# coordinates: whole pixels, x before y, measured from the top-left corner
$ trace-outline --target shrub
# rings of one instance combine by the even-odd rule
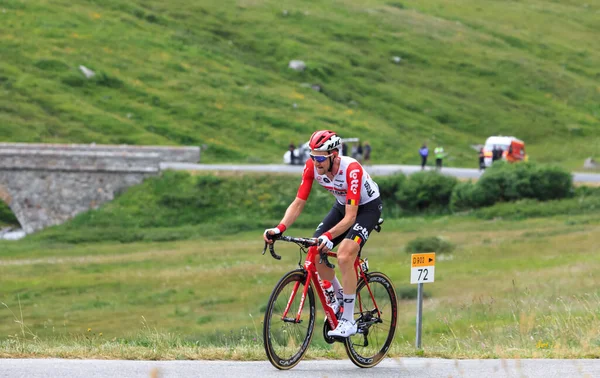
[[[458,182],[456,178],[444,175],[435,171],[428,171],[412,174],[406,181],[405,185],[401,186],[396,193],[398,202],[402,208],[412,212],[428,210],[447,210],[449,205],[453,188]]]
[[[411,241],[406,245],[405,250],[408,253],[419,253],[428,252],[445,253],[449,253],[453,251],[455,247],[452,243],[440,237],[434,236],[430,236],[428,237],[419,237]]]
[[[418,288],[415,284],[410,286],[405,286],[398,288],[396,288],[397,296],[402,300],[412,300],[417,299],[418,293]],[[431,294],[430,293],[423,290],[423,298],[430,298]]]
[[[577,197],[598,196],[600,196],[600,187],[592,187],[583,185],[575,188],[574,189],[574,196]]]
[[[527,199],[509,203],[500,203],[493,206],[476,210],[474,214],[477,218],[486,219],[502,218],[503,219],[522,219],[536,217],[543,217],[559,215],[574,215],[596,213],[600,212],[600,196],[591,196],[570,199],[554,200],[542,202],[531,199]]]
[[[405,175],[401,173],[392,175],[379,177],[374,180],[377,182],[381,196],[382,200],[384,201],[397,202],[396,193],[405,183],[407,179]]]
[[[402,211],[398,202],[396,195],[399,189],[405,185],[407,178],[403,173],[393,175],[378,177],[375,180],[378,185],[382,201],[384,205],[384,216],[399,216]]]
[[[478,193],[472,193],[474,201],[481,206],[489,206],[497,202],[514,201],[529,198],[544,201],[569,197],[573,195],[572,178],[570,173],[558,167],[539,167],[531,163],[510,164],[505,162],[497,162],[487,170],[477,183]],[[466,189],[460,189],[464,192],[456,194],[457,208],[461,203],[459,199],[466,195]]]
[[[565,198],[571,197],[574,193],[572,175],[568,172],[561,168],[549,166],[540,168],[534,171],[531,180],[532,190],[534,194],[533,198],[543,201]]]
[[[489,198],[489,194],[479,186],[470,181],[458,183],[454,188],[451,196],[450,205],[450,209],[455,212],[478,208],[484,206],[493,201]]]
[[[488,168],[479,180],[476,185],[487,194],[486,201],[481,205],[486,206],[492,205],[496,202],[505,200],[505,193],[509,184],[510,179],[512,178],[510,174],[510,166],[503,162],[495,162],[492,167]]]
[[[18,225],[19,223],[16,217],[7,204],[2,201],[0,201],[0,224]]]

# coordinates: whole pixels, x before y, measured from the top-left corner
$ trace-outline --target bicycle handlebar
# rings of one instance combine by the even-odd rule
[[[280,240],[288,242],[292,242],[307,248],[313,246],[319,245],[318,239],[314,238],[300,238],[280,235],[268,235],[267,233],[267,237],[274,242],[270,244],[265,241],[265,246],[262,253],[264,255],[268,245],[271,256],[276,259],[280,261],[281,257],[275,253],[274,246],[275,241]],[[320,259],[319,263],[325,262],[325,265],[332,269],[336,266],[332,264],[328,261],[328,253],[321,250],[320,253]],[[378,222],[373,229],[377,232],[381,232],[381,226],[384,222],[383,218],[379,218]]]
[[[287,236],[277,235],[268,235],[267,237],[274,242],[270,244],[265,241],[265,246],[262,253],[264,255],[268,245],[271,256],[276,259],[280,261],[281,257],[275,253],[274,246],[275,241],[280,240],[288,242],[292,242],[307,248],[313,246],[317,246],[319,243],[318,239],[314,238],[300,238]],[[320,259],[319,263],[325,262],[326,266],[332,269],[336,267],[328,261],[328,257],[327,252],[323,252],[321,249],[320,254]]]

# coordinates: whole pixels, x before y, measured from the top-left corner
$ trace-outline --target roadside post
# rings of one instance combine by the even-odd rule
[[[422,314],[423,290],[423,284],[434,282],[435,266],[435,252],[427,253],[411,254],[411,284],[418,284],[417,303],[416,336],[416,348],[421,349]]]

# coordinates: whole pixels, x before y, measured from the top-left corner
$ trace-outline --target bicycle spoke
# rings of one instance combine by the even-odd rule
[[[304,354],[312,336],[314,325],[314,295],[310,287],[301,314],[300,319],[296,320],[304,287],[303,283],[305,275],[298,271],[294,271],[283,278],[275,289],[271,297],[265,318],[264,330],[265,346],[269,359],[274,366],[280,369],[288,369],[296,365]]]
[[[357,314],[357,320],[364,331],[350,337],[346,344],[346,349],[350,358],[359,367],[370,367],[375,365],[383,359],[392,342],[395,331],[397,311],[396,295],[393,286],[387,277],[380,273],[374,273],[369,275],[369,285],[367,286],[363,280],[359,283],[357,294],[360,298],[360,314]]]

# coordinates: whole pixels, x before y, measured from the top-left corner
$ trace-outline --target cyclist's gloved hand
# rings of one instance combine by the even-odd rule
[[[333,249],[334,246],[332,240],[332,236],[329,232],[325,232],[320,236],[318,238],[319,247],[317,248],[321,251],[323,248],[327,248],[329,250]]]
[[[263,238],[267,243],[271,244],[273,241],[273,235],[277,235],[281,234],[286,230],[286,226],[283,224],[279,224],[279,225],[273,228],[266,229],[263,234]]]

